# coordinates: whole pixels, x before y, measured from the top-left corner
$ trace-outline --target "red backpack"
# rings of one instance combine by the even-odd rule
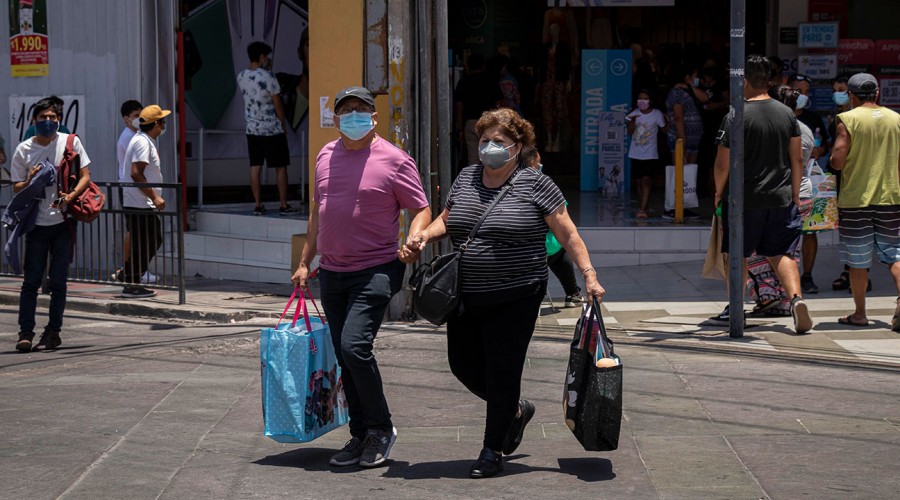
[[[94,182],[90,182],[85,190],[68,204],[63,215],[79,222],[88,223],[94,221],[100,214],[105,205],[106,199],[105,195]],[[80,159],[73,147],[76,134],[69,134],[67,140],[63,158],[59,166],[58,176],[61,191],[67,193],[77,185],[80,168]]]

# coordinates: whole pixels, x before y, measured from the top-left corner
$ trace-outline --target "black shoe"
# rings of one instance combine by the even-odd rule
[[[34,351],[54,350],[61,345],[60,332],[46,327],[41,336],[40,340],[33,348]]]
[[[141,286],[125,286],[120,296],[122,298],[133,299],[137,299],[153,297],[157,294],[155,291],[145,288]]]
[[[688,209],[684,209],[683,213],[683,217],[686,219],[697,219],[701,218],[700,214]]]
[[[664,219],[674,219],[675,217],[675,211],[673,210],[667,210],[663,212],[662,217]]]
[[[291,206],[289,205],[284,206],[286,207],[281,207],[278,212],[280,216],[287,215],[289,215],[297,212],[297,210]]]
[[[386,462],[397,437],[397,429],[393,428],[389,431],[374,429],[368,429],[366,438],[363,443],[363,450],[358,462],[360,466],[368,468],[380,466]]]
[[[266,210],[265,206],[259,205],[261,206],[256,206],[253,211],[254,216],[259,216],[263,215],[267,213],[267,208]]]
[[[18,335],[18,340],[16,345],[16,349],[20,352],[30,352],[32,349],[32,343],[35,333],[31,331],[20,331]]]
[[[505,438],[502,449],[503,454],[508,455],[512,454],[517,448],[521,442],[523,437],[524,429],[535,413],[535,408],[533,404],[526,400],[520,400],[519,405],[520,415],[513,420]]]
[[[503,460],[501,455],[486,447],[482,450],[477,460],[470,469],[470,478],[485,478],[494,476],[503,470]]]
[[[807,273],[801,276],[801,288],[803,293],[808,294],[814,294],[820,292],[816,284],[815,284],[811,275]]]

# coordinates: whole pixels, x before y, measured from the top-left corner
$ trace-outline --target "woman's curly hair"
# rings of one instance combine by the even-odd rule
[[[537,157],[530,152],[535,149],[536,138],[533,125],[527,120],[523,118],[515,111],[509,108],[499,108],[484,112],[475,125],[476,133],[479,137],[488,129],[496,126],[500,127],[504,134],[523,146],[520,156],[527,166],[537,167]]]

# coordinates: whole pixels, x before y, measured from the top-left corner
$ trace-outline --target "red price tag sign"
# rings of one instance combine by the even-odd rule
[[[47,35],[37,34],[20,35],[10,37],[10,55],[12,76],[46,76],[49,72],[49,60],[48,39]]]

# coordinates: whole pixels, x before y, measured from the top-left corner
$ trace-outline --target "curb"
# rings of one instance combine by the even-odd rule
[[[201,321],[222,324],[244,321],[256,318],[271,317],[272,313],[268,311],[238,310],[230,310],[191,308],[181,305],[152,304],[135,302],[127,303],[103,300],[68,297],[66,301],[66,309],[87,313],[137,317],[155,318],[171,320],[192,321]],[[5,292],[0,292],[0,305],[6,305],[19,306],[19,293]],[[38,307],[49,308],[50,297],[41,293],[38,297]]]

